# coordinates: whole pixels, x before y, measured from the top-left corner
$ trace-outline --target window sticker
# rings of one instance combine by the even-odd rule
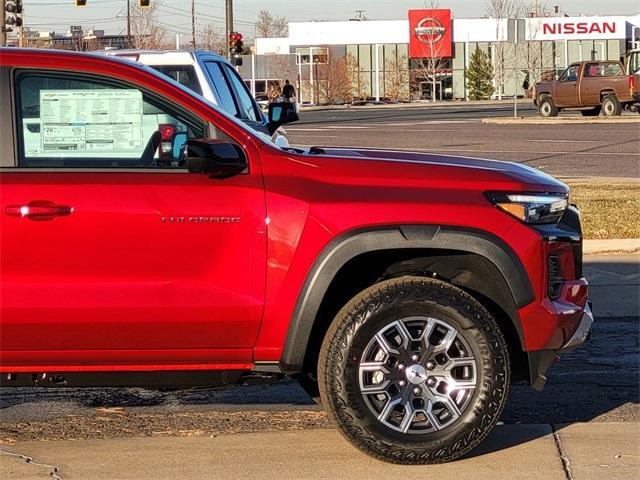
[[[138,156],[143,151],[143,105],[142,92],[135,89],[98,89],[94,90],[40,90],[40,141],[37,150],[26,148],[28,154],[35,156],[90,156],[104,155],[116,157]]]

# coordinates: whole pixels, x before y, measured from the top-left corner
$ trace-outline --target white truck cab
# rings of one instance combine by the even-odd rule
[[[157,70],[197,93],[247,124],[263,137],[280,147],[288,147],[289,143],[284,129],[280,127],[274,130],[270,128],[269,121],[260,108],[243,80],[231,64],[226,58],[208,51],[136,50],[110,50],[103,53],[139,62]]]

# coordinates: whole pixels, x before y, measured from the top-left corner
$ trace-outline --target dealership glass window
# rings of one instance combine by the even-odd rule
[[[359,56],[359,60],[361,68],[365,71],[369,71],[373,70],[372,65],[373,65],[372,60],[372,50],[371,45],[358,45]]]
[[[350,55],[356,59],[357,61],[358,59],[358,45],[347,45],[346,48],[346,55]]]
[[[625,40],[607,40],[607,54],[606,59],[611,60],[618,60],[622,55]]]
[[[570,64],[575,62],[582,61],[582,52],[581,45],[579,41],[568,41],[568,55],[567,62]]]
[[[311,59],[313,58],[313,64],[327,64],[329,55],[328,48],[320,47],[306,47],[304,48],[296,48],[296,54],[298,54],[298,58],[297,62],[302,65],[307,65],[311,63]]]
[[[132,85],[117,83],[107,78],[92,76],[74,76],[58,73],[50,74],[21,74],[16,81],[18,96],[18,113],[17,124],[21,125],[19,167],[59,168],[184,168],[182,148],[188,138],[203,137],[206,130],[203,123],[193,119],[190,115],[175,111],[173,107],[155,96],[151,96]]]
[[[409,44],[398,44],[396,45],[397,49],[397,55],[400,57],[404,57],[409,60],[408,45]]]

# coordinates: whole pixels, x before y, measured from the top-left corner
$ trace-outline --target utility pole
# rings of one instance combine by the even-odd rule
[[[127,43],[130,48],[131,46],[131,15],[130,4],[130,0],[127,0]]]
[[[22,47],[21,48],[25,46],[24,29],[24,5],[21,1],[20,4],[22,12],[20,13],[22,21],[19,27],[19,47]]]
[[[7,36],[6,25],[6,9],[5,11],[6,5],[6,0],[2,0],[1,8],[2,10],[0,17],[1,24],[0,25],[0,46],[2,46],[6,45]]]
[[[191,11],[192,33],[192,45],[194,51],[196,48],[196,33],[195,12],[195,0],[191,0]]]
[[[233,31],[233,0],[225,0],[226,14],[226,37],[225,37],[227,48],[226,46],[227,58],[231,60],[231,56],[229,42],[230,35]]]

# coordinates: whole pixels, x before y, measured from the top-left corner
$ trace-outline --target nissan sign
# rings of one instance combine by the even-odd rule
[[[411,58],[440,57],[450,57],[452,53],[451,11],[447,9],[431,9],[429,10],[409,10],[409,24],[410,30],[409,53]]]
[[[574,40],[619,39],[625,37],[625,27],[624,22],[620,21],[619,17],[609,17],[555,18],[536,19],[529,19],[529,35],[532,40]]]

